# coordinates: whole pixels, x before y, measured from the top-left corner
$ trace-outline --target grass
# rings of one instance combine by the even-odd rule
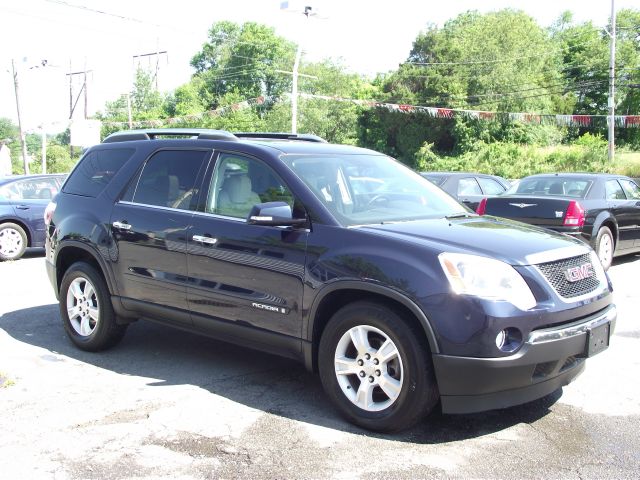
[[[640,177],[640,151],[620,151],[615,153],[615,171],[619,173],[624,174],[631,177],[638,178]]]

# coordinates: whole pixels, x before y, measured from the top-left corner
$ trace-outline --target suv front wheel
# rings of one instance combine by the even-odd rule
[[[372,302],[355,302],[344,307],[334,314],[322,335],[319,347],[319,367],[321,379],[326,392],[338,409],[349,421],[368,429],[383,432],[399,431],[408,428],[416,423],[430,412],[438,401],[438,392],[427,345],[422,341],[423,335],[391,309],[384,305]]]
[[[87,351],[100,351],[111,347],[118,343],[124,335],[127,325],[117,325],[108,289],[101,275],[90,265],[84,262],[76,262],[65,273],[61,283],[59,296],[60,312],[64,327],[67,334],[73,343],[80,348]]]

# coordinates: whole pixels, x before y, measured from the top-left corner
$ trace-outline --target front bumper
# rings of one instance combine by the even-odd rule
[[[590,331],[605,324],[609,324],[609,335],[613,333],[617,316],[616,307],[612,304],[602,311],[579,321],[570,324],[533,331],[518,352],[511,356],[498,358],[481,358],[463,357],[434,354],[433,361],[440,393],[443,413],[469,413],[509,407],[531,401],[547,395],[569,383],[583,371],[589,350],[588,341]]]

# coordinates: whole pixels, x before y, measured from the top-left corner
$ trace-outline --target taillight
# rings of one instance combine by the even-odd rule
[[[575,201],[571,201],[567,209],[563,222],[563,226],[572,226],[583,227],[585,220],[585,214],[584,209],[580,203],[574,200]]]
[[[49,202],[44,212],[44,222],[47,227],[50,223],[56,208],[57,204],[53,202]]]
[[[487,198],[483,198],[480,202],[476,210],[476,213],[479,215],[484,215],[486,211]]]

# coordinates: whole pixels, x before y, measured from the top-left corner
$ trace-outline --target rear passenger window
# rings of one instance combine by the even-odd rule
[[[637,200],[640,199],[640,188],[632,181],[624,179],[620,179],[619,181],[627,195],[628,198]]]
[[[465,178],[460,178],[459,182],[457,194],[460,195],[482,195],[482,192],[475,178],[469,177]]]
[[[485,195],[498,195],[505,191],[505,188],[498,182],[493,179],[489,178],[481,177],[477,177],[477,181],[478,181]]]
[[[606,199],[617,200],[621,199],[622,200],[626,199],[624,192],[621,187],[617,180],[610,180],[605,183],[606,193]]]
[[[94,150],[85,155],[80,161],[79,165],[73,170],[64,187],[63,191],[66,193],[91,197],[96,197],[101,193],[121,167],[131,158],[135,151],[134,149],[107,149],[103,150]]]
[[[156,153],[146,163],[136,184],[132,201],[136,203],[173,208],[184,210],[189,210],[198,193],[196,181],[199,172],[206,159],[210,156],[210,151],[186,150],[175,151],[171,150],[164,150]]]

